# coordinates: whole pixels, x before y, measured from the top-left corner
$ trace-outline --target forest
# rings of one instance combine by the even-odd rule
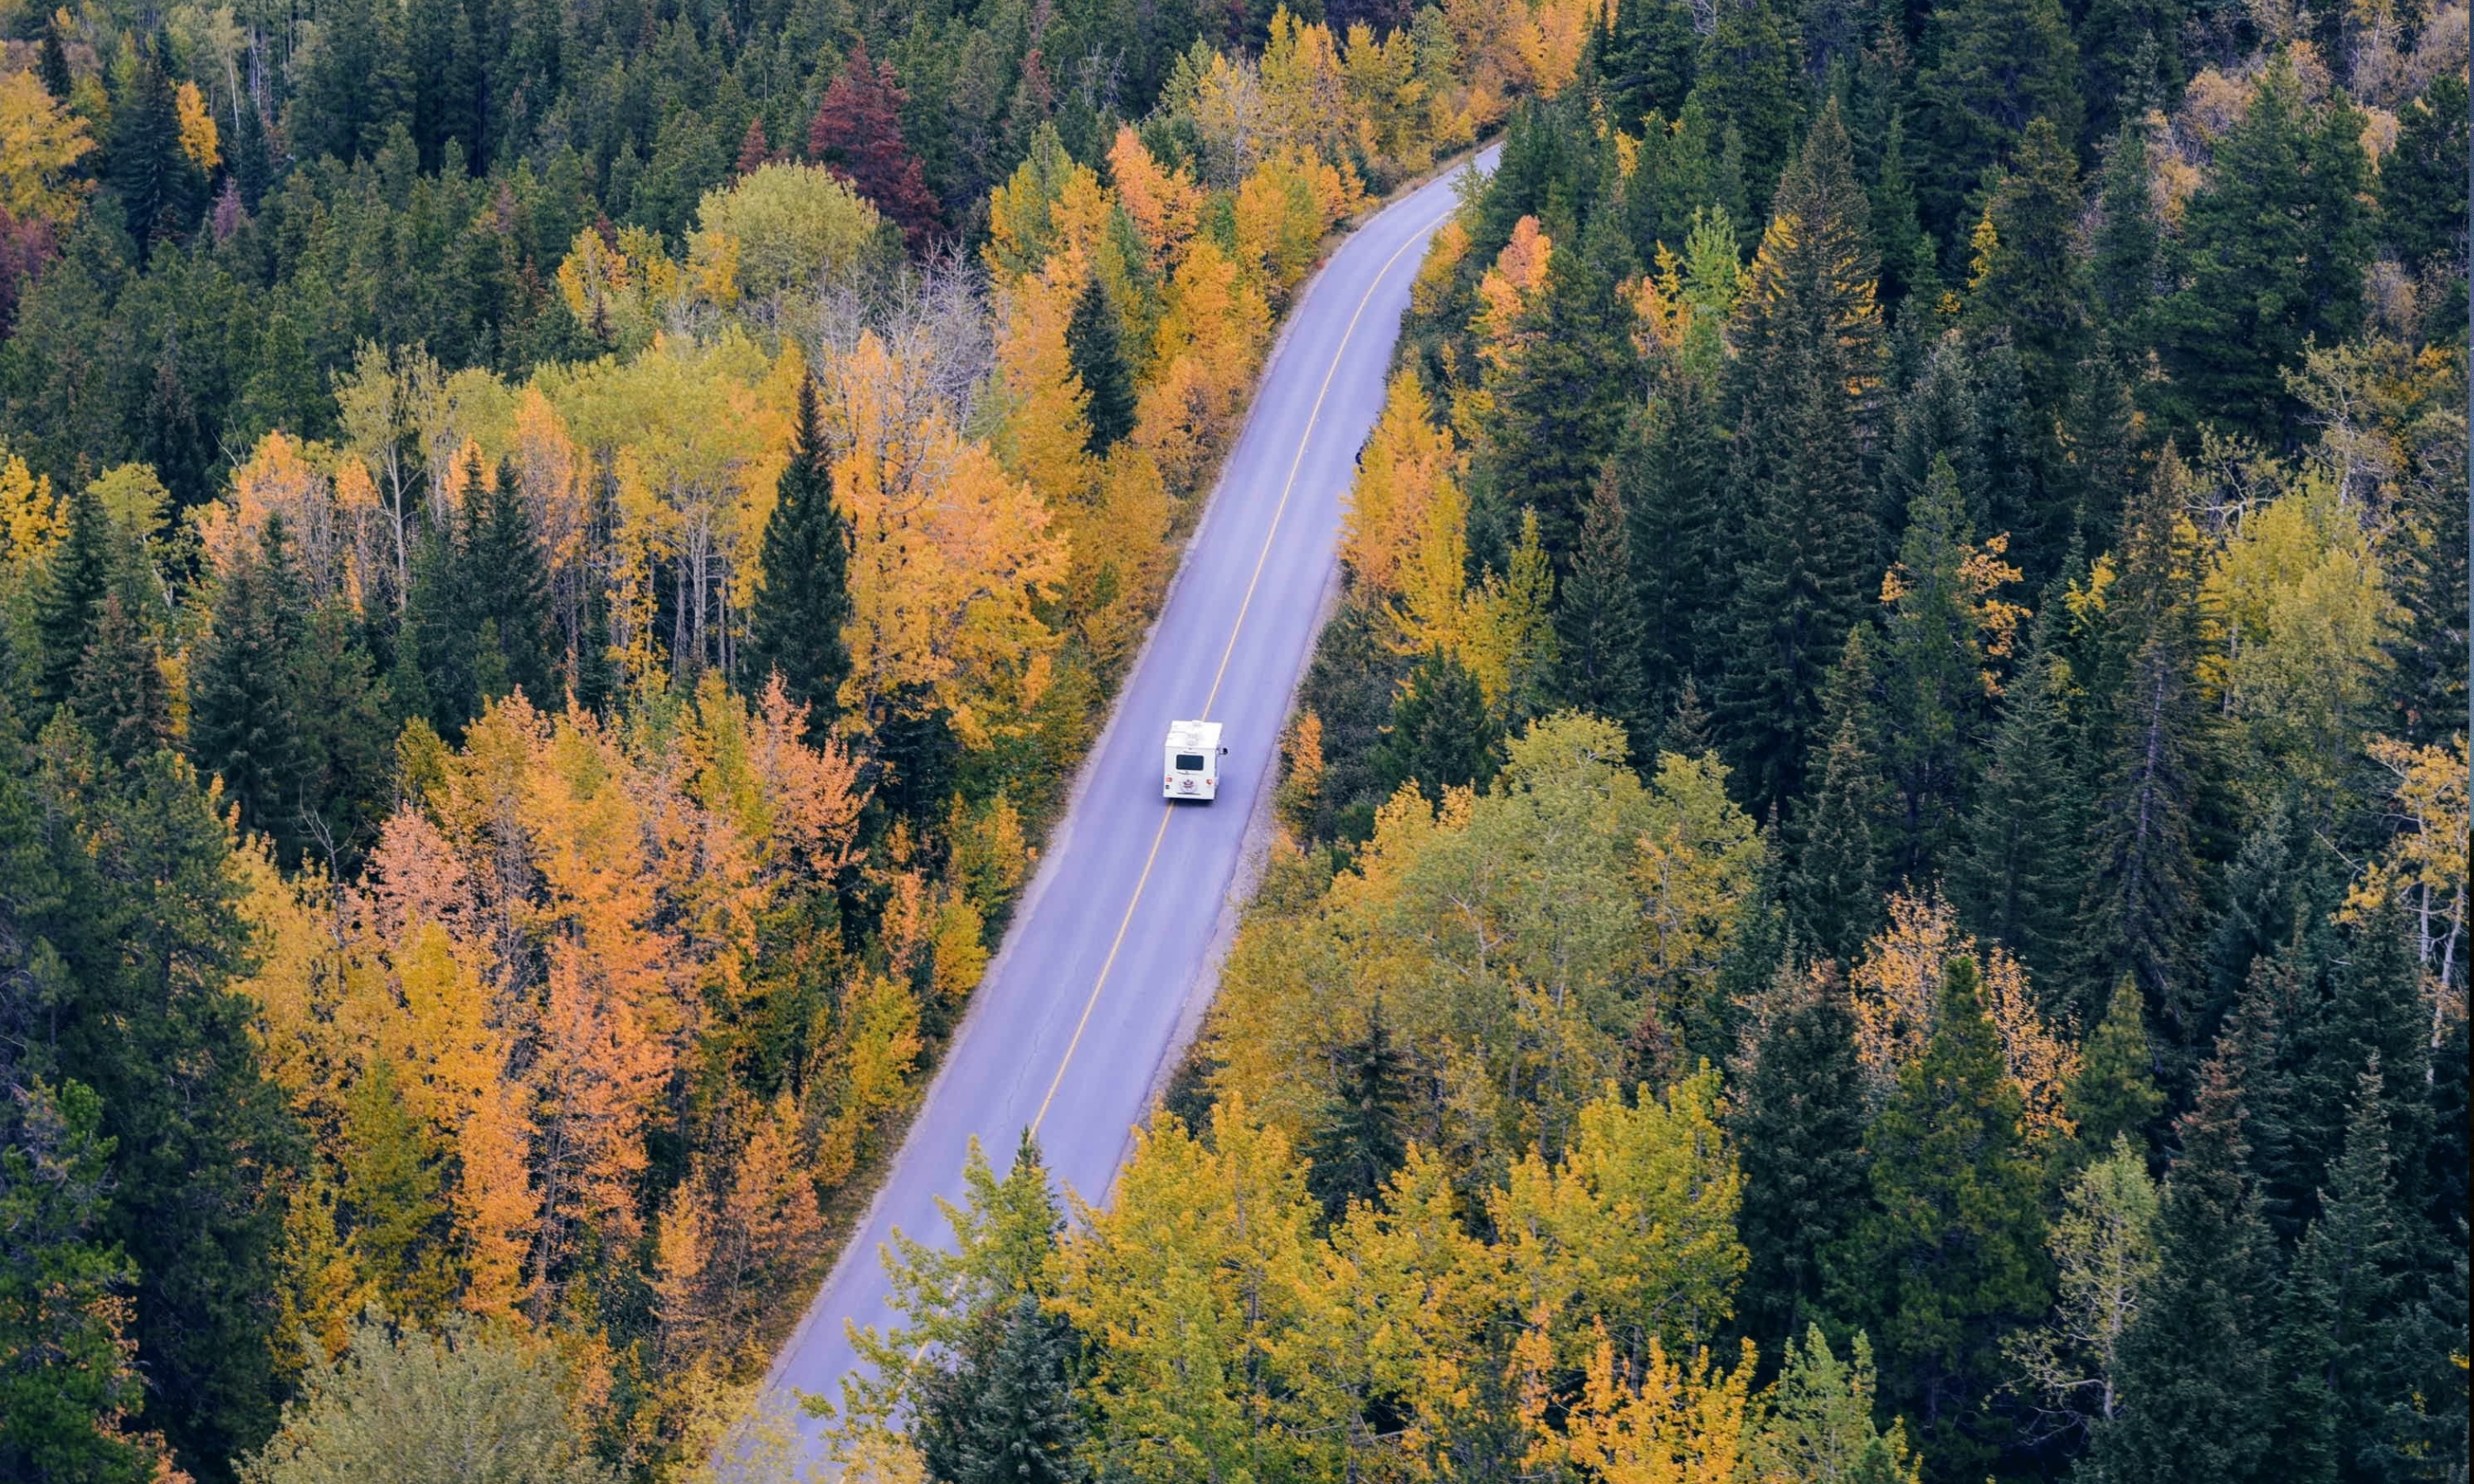
[[[1056,1190],[1030,1142],[974,1158],[967,1203],[887,1256],[906,1324],[861,1337],[871,1372],[807,1402],[855,1479],[1126,1481],[2464,1480],[2467,1476],[2467,10],[2448,0],[1034,0],[0,1],[0,1479],[652,1481],[799,1475],[755,1384],[858,1210],[983,971],[1237,429],[1277,323],[1335,230],[1481,140],[1502,151],[1419,265],[1389,398],[1355,470],[1339,597],[1285,736],[1271,859],[1201,1035],[1110,1194]]]

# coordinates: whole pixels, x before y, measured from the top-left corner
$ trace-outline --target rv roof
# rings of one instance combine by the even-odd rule
[[[1166,744],[1171,749],[1210,752],[1219,748],[1222,727],[1220,722],[1195,720],[1171,722]]]

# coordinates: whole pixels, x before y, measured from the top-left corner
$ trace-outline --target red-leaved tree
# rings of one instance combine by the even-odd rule
[[[905,144],[898,113],[907,97],[890,63],[871,62],[863,41],[856,45],[843,69],[825,92],[809,132],[810,156],[840,176],[904,231],[909,246],[915,251],[924,246],[942,221],[938,203],[927,189],[921,165]]]

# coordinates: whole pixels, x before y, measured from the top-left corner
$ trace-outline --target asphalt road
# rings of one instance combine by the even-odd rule
[[[856,1362],[844,1323],[892,1327],[880,1252],[894,1228],[914,1238],[951,1241],[935,1199],[959,1200],[967,1141],[975,1134],[1002,1173],[1024,1126],[1032,1127],[1054,1176],[1086,1199],[1099,1200],[1112,1182],[1189,1001],[1211,993],[1202,971],[1257,802],[1274,778],[1284,710],[1312,650],[1356,455],[1380,412],[1395,344],[1425,242],[1455,206],[1456,176],[1444,176],[1390,205],[1342,243],[1296,305],[1146,650],[1126,682],[1077,794],[863,1224],[776,1360],[770,1385],[839,1399],[838,1378]],[[1216,802],[1165,804],[1160,794],[1163,733],[1172,719],[1222,720],[1227,751]]]

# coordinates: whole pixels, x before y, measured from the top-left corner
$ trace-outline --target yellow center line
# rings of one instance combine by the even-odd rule
[[[1207,719],[1245,622],[1333,378],[1371,297],[1402,255],[1457,209],[1456,204],[1412,234],[1380,267],[1352,313],[1317,393],[1232,629],[1201,715]],[[1056,1069],[1028,1130],[1035,1137],[1067,1074],[1128,932],[1164,838],[1174,806],[1164,803],[1159,825],[1111,944]]]

